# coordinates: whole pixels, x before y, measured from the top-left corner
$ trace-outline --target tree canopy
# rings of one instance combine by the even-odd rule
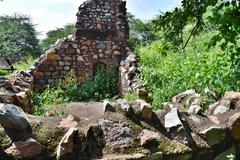
[[[8,58],[14,61],[18,59],[28,55],[29,54],[35,54],[39,53],[39,48],[37,36],[37,31],[36,33],[35,27],[31,21],[30,17],[23,15],[15,14],[11,16],[5,15],[7,16],[0,16],[0,56]]]
[[[202,0],[198,1],[194,0],[182,0],[181,7],[176,8],[171,12],[167,12],[162,14],[156,18],[153,22],[155,30],[163,30],[165,38],[170,41],[185,48],[189,41],[191,37],[195,35],[204,29],[209,29],[213,28],[217,30],[217,34],[212,38],[212,43],[209,45],[214,45],[222,40],[223,40],[221,44],[223,49],[229,43],[236,45],[237,41],[238,34],[240,33],[240,2],[237,0]],[[183,29],[190,23],[195,24],[189,36],[184,43],[183,36]]]
[[[75,27],[74,29],[74,24],[68,24],[66,25],[62,28],[58,28],[54,30],[52,30],[47,33],[47,37],[41,41],[41,46],[43,50],[46,50],[52,45],[59,39],[63,38],[69,35],[74,33]]]

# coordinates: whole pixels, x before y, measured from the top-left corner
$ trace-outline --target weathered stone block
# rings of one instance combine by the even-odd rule
[[[61,60],[61,59],[60,55],[56,54],[47,54],[47,60],[50,61],[54,61]]]

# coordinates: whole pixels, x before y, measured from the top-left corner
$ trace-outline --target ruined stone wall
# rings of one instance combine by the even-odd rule
[[[128,36],[128,24],[126,18],[126,2],[121,0],[91,0],[83,3],[79,8],[77,15],[76,32],[71,36],[59,41],[43,54],[35,66],[32,72],[34,79],[34,86],[35,90],[41,90],[45,85],[50,83],[57,79],[67,77],[71,71],[76,75],[80,83],[87,77],[93,77],[99,65],[102,64],[107,68],[112,67],[118,69],[122,60],[126,57],[126,53],[125,49],[126,45],[126,40]]]

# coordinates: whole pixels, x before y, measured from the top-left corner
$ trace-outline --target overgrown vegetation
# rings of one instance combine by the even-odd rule
[[[154,107],[160,109],[164,101],[169,101],[173,96],[188,89],[194,89],[201,94],[205,94],[205,89],[207,88],[222,95],[227,91],[240,91],[240,61],[239,36],[240,30],[239,19],[240,13],[239,6],[239,2],[234,0],[232,1],[214,0],[206,1],[192,1],[182,0],[182,6],[170,12],[163,13],[152,21],[153,31],[163,39],[153,42],[146,46],[142,46],[138,47],[140,57],[143,67],[143,71],[142,75],[144,84],[148,87],[152,95]],[[211,102],[204,102],[206,105]]]
[[[208,42],[211,36],[209,34],[203,34],[200,36],[196,37],[191,41],[184,54],[180,53],[173,49],[170,43],[163,40],[157,41],[146,47],[140,48],[140,56],[142,64],[144,68],[143,73],[143,78],[144,82],[149,88],[152,94],[153,100],[153,106],[158,109],[165,102],[170,100],[172,96],[189,89],[195,89],[199,93],[204,94],[204,90],[208,88],[212,90],[215,90],[221,94],[224,94],[224,92],[232,90],[236,91],[240,90],[240,80],[237,78],[238,74],[237,70],[231,67],[231,58],[229,53],[228,55],[229,49],[224,52],[218,47],[215,47],[207,51],[206,52]]]
[[[151,21],[145,22],[128,13],[128,17],[130,29],[129,45],[138,55],[143,66],[143,73],[142,71],[143,82],[151,92],[153,100],[153,107],[160,108],[164,101],[169,101],[172,96],[189,89],[195,89],[198,93],[205,94],[205,88],[213,90],[221,95],[226,91],[232,90],[236,91],[240,91],[240,49],[239,45],[240,21],[240,3],[236,0],[210,0],[196,1],[182,0],[182,5],[169,12],[162,13],[156,18]],[[104,70],[100,70],[92,83],[88,79],[80,86],[76,84],[77,80],[72,77],[64,81],[60,81],[50,86],[41,94],[34,93],[32,97],[43,99],[37,103],[41,106],[46,106],[53,104],[65,103],[74,101],[99,100],[113,97],[116,93],[116,78],[111,77],[112,73],[105,73]],[[38,41],[36,37],[37,34],[29,17],[20,15],[0,16],[0,57],[9,57],[12,61],[18,58],[27,57],[30,53],[34,55],[39,51]],[[74,32],[74,24],[70,24],[47,33],[47,38],[40,42],[42,50],[46,50],[55,43],[57,39],[65,37]],[[13,66],[18,70],[26,69],[33,64],[34,58],[27,59],[28,64],[21,63]],[[138,97],[134,94],[130,93],[124,97],[129,101],[138,99]],[[8,74],[6,71],[0,70],[0,75],[4,75]]]
[[[124,95],[124,99],[128,101],[129,102],[135,102],[133,101],[141,100],[137,94],[137,93],[132,92],[130,93],[131,92],[127,93],[128,94]]]
[[[69,102],[90,101],[100,101],[106,99],[110,99],[117,95],[117,74],[115,70],[116,69],[111,68],[107,70],[106,70],[102,67],[100,67],[97,72],[96,75],[93,80],[87,79],[84,81],[82,85],[79,85],[77,80],[73,74],[69,75],[65,80],[60,80],[55,83],[50,85],[41,93],[34,93],[32,94],[32,98],[34,102],[35,108],[35,114],[37,115],[41,115],[47,112],[48,108],[49,105],[58,104],[64,104]]]

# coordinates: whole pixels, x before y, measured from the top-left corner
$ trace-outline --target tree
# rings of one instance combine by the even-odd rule
[[[152,26],[151,22],[143,22],[142,20],[138,19],[133,15],[130,13],[128,13],[127,16],[129,22],[130,32],[130,36],[128,42],[129,46],[133,49],[134,49],[141,45],[144,45],[152,41],[157,39],[157,35],[153,32],[152,27]]]
[[[213,38],[210,46],[214,46],[219,42],[223,40],[222,48],[225,48],[228,44],[237,45],[237,38],[240,32],[240,2],[237,0],[202,0],[198,1],[194,0],[182,0],[182,7],[176,8],[171,12],[167,12],[162,14],[156,18],[153,22],[155,30],[159,31],[159,30],[163,31],[165,39],[172,42],[176,45],[182,45],[183,50],[186,47],[190,39],[195,35],[204,29],[208,26],[215,27],[213,28],[219,32]],[[191,23],[195,25],[194,26],[188,38],[184,43],[183,35],[183,31],[186,26]]]
[[[188,45],[191,38],[196,35],[203,32],[213,31],[214,35],[211,40],[208,44],[208,50],[210,47],[217,46],[221,47],[225,54],[228,54],[230,58],[229,72],[234,76],[232,83],[239,88],[240,84],[239,82],[240,76],[240,49],[239,45],[240,41],[240,0],[182,0],[182,6],[176,8],[170,12],[163,13],[153,20],[153,24],[155,31],[162,32],[165,40],[172,43],[177,49],[181,48],[184,52],[187,45]],[[184,30],[190,23],[193,26],[190,33],[185,34]]]
[[[47,33],[47,37],[43,40],[41,42],[41,46],[43,50],[46,50],[52,45],[59,39],[63,38],[69,35],[74,33],[75,28],[73,24],[68,24],[66,25],[62,28],[58,28],[55,30],[50,31]]]
[[[36,33],[35,27],[32,23],[30,17],[23,15],[13,14],[15,15],[9,16],[0,16],[0,57],[4,57],[9,59],[13,62],[14,62],[30,54],[31,54],[35,55],[39,53],[39,48],[37,36],[37,31]]]

